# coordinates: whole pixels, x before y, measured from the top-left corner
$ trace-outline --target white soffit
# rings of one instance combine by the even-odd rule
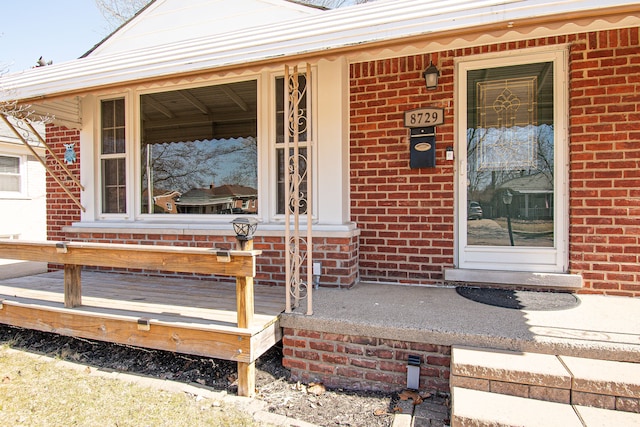
[[[0,81],[0,101],[11,98],[29,100],[83,91],[104,86],[226,67],[250,66],[251,63],[284,59],[297,55],[323,54],[330,55],[334,49],[365,47],[369,44],[397,40],[409,37],[457,31],[493,24],[515,22],[522,19],[541,18],[557,15],[571,17],[573,13],[591,12],[596,20],[600,12],[609,8],[624,7],[640,10],[640,2],[627,0],[480,0],[476,1],[460,0],[380,0],[372,3],[321,12],[312,16],[269,25],[249,27],[221,34],[165,43],[158,46],[108,54],[98,54],[72,61],[29,70],[5,76]]]

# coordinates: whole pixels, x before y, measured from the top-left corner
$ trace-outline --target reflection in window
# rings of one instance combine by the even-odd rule
[[[528,246],[549,247],[554,245],[554,172],[553,71],[552,62],[474,70],[467,74],[468,91],[467,108],[467,217],[469,221],[467,229],[467,242],[472,245],[503,246]]]
[[[142,139],[141,150],[142,200],[141,213],[170,214],[253,214],[258,212],[257,151],[257,81],[242,82],[150,94],[141,96]]]

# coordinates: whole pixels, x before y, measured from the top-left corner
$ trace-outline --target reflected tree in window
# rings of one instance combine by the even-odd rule
[[[502,246],[510,244],[502,226],[513,219],[516,230],[516,245],[537,246],[553,246],[554,156],[553,85],[551,62],[470,71],[468,76],[467,151],[467,208],[480,206],[482,214],[468,214],[468,220],[483,219],[483,224],[469,222],[467,238],[470,244]],[[508,207],[504,200],[510,200]]]
[[[257,213],[258,203],[256,117],[256,81],[243,82],[160,93],[141,96],[142,136],[141,158],[142,166],[142,213],[199,214],[228,214]]]

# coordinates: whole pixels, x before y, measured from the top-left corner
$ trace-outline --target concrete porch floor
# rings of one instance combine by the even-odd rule
[[[281,326],[308,330],[446,345],[457,345],[563,355],[633,362],[640,362],[640,298],[594,295],[577,295],[580,305],[570,309],[554,311],[530,311],[497,307],[475,302],[458,295],[454,288],[407,286],[367,283],[362,283],[350,289],[332,289],[322,288],[313,292],[313,316],[305,316],[306,307],[300,307],[294,313],[281,315]]]

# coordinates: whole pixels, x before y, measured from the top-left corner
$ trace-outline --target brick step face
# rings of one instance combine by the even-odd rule
[[[640,414],[578,405],[572,405],[526,398],[457,387],[452,387],[452,402],[451,427],[479,426],[486,427],[492,426],[561,427],[607,427],[636,426],[640,425]]]
[[[640,414],[640,364],[625,362],[615,362],[574,357],[500,351],[495,350],[454,347],[452,350],[451,387],[474,390],[571,405],[579,405]]]

